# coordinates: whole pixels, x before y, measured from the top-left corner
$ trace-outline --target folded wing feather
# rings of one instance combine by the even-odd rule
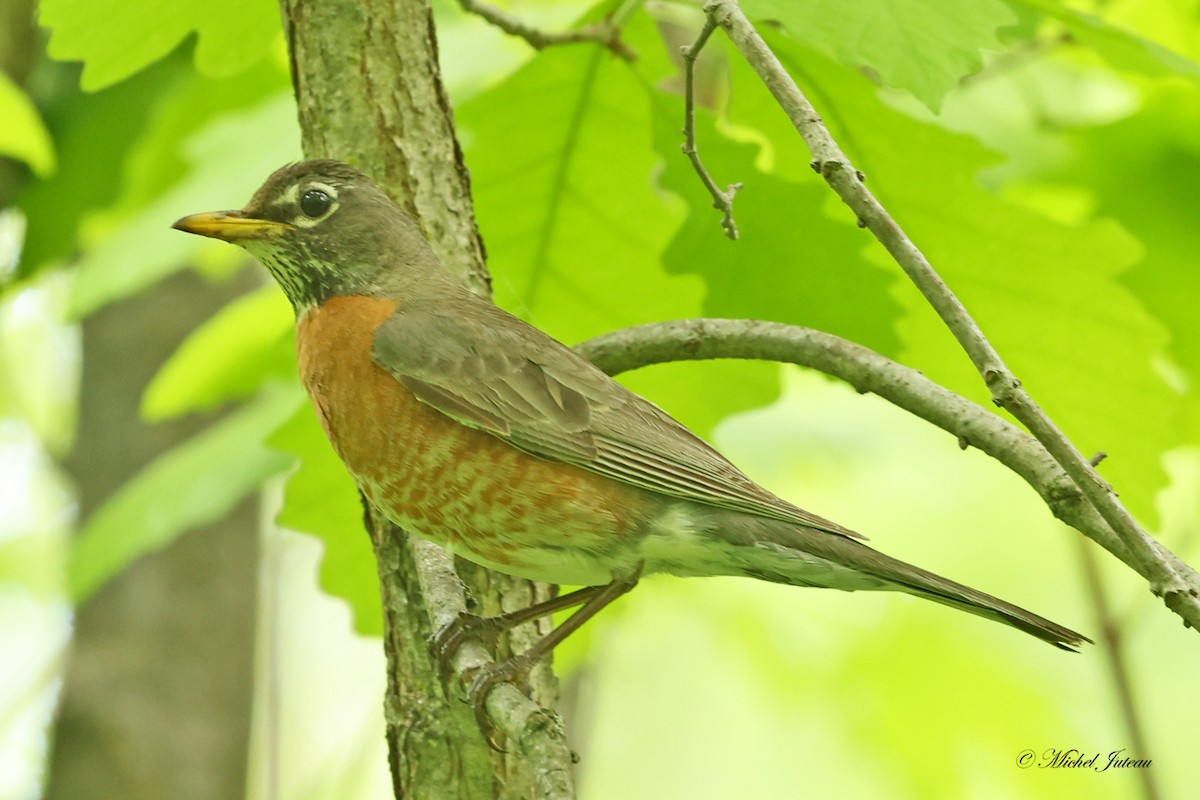
[[[629,391],[552,337],[464,291],[449,302],[408,301],[375,332],[375,359],[420,400],[461,423],[488,432],[533,455],[561,461],[659,493],[782,520],[854,538],[866,537],[796,507],[758,486],[709,445],[654,404]]]

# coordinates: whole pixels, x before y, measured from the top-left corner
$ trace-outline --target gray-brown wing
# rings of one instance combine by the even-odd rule
[[[461,423],[486,431],[535,456],[563,461],[651,491],[792,522],[857,538],[861,535],[794,506],[758,486],[709,445],[654,404],[626,389],[562,344],[520,320],[464,292],[438,302],[411,299],[376,331],[373,352],[376,360],[424,402]]]

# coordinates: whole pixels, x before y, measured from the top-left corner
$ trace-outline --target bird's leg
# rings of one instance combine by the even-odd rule
[[[477,721],[489,744],[494,749],[503,752],[496,740],[497,732],[486,712],[485,703],[490,691],[496,684],[509,681],[518,676],[525,676],[532,666],[602,609],[636,585],[638,575],[631,578],[615,580],[601,587],[589,587],[555,599],[564,600],[571,599],[575,602],[554,606],[549,610],[557,610],[582,603],[578,611],[524,652],[501,662],[481,667],[476,673],[469,690],[469,696]],[[525,614],[521,621],[543,615],[546,611],[532,615],[526,614],[535,608],[553,605],[553,600],[511,614],[515,616]]]
[[[439,671],[443,684],[448,683],[453,670],[452,660],[464,641],[472,637],[479,637],[489,651],[493,652],[499,635],[523,623],[566,609],[583,604],[605,589],[606,585],[584,588],[537,603],[524,608],[490,617],[483,617],[463,611],[435,634],[430,643],[431,654],[438,660]]]

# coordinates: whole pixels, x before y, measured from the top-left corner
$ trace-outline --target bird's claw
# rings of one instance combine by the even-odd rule
[[[470,682],[468,697],[479,725],[489,745],[500,752],[504,752],[497,742],[497,732],[485,710],[485,702],[495,684],[517,680],[518,686],[527,696],[531,694],[527,676],[533,665],[552,651],[554,647],[602,608],[634,587],[637,578],[635,574],[602,586],[588,587],[511,612],[488,618],[462,612],[434,636],[430,643],[431,655],[437,660],[442,683],[448,691],[454,671],[452,661],[463,643],[469,638],[479,638],[494,654],[499,635],[515,626],[573,606],[582,606],[558,627],[538,640],[524,652],[499,662],[465,671],[465,676]]]
[[[430,654],[437,662],[439,676],[443,685],[448,685],[454,672],[453,661],[464,642],[471,638],[479,638],[489,652],[493,652],[503,627],[495,623],[492,618],[486,618],[463,611],[458,614],[453,620],[438,631],[430,640]]]
[[[486,709],[486,701],[492,689],[499,683],[512,683],[524,694],[528,696],[531,691],[528,678],[529,671],[534,662],[522,653],[501,662],[485,665],[474,669],[467,699],[472,706],[476,720],[489,746],[498,752],[507,752],[499,743],[500,732],[496,727]]]
[[[464,671],[464,678],[469,681],[466,701],[471,704],[477,722],[489,746],[499,752],[506,752],[499,744],[501,734],[486,711],[486,702],[491,690],[500,682],[514,682],[523,693],[529,695],[528,673],[531,663],[520,655],[501,662],[474,667]],[[454,673],[453,660],[464,642],[471,638],[479,638],[488,650],[493,653],[500,634],[506,627],[495,618],[486,618],[463,611],[435,634],[430,641],[430,653],[436,661],[440,678],[444,686],[449,686]]]

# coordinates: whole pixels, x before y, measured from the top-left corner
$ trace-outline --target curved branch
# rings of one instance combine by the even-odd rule
[[[579,29],[561,32],[547,32],[530,25],[517,17],[483,0],[457,0],[464,11],[475,14],[506,33],[524,40],[534,49],[539,50],[552,46],[588,42],[593,42],[606,48],[625,61],[631,62],[636,60],[636,54],[620,37],[620,27],[610,19],[605,19]]]
[[[965,350],[991,392],[995,403],[1009,411],[1037,438],[1120,539],[1129,564],[1148,580],[1152,591],[1191,626],[1200,629],[1200,575],[1179,560],[1163,558],[1163,547],[1142,529],[1095,469],[1023,388],[966,309],[915,244],[864,184],[862,177],[828,131],[822,119],[741,10],[736,0],[708,0],[704,7],[707,17],[723,29],[781,106],[814,156],[813,166],[885,248],[926,298]]]
[[[662,362],[724,358],[770,360],[812,368],[843,380],[861,393],[872,393],[954,435],[962,447],[973,446],[996,459],[1022,477],[1042,497],[1056,517],[1098,543],[1149,581],[1152,577],[1110,525],[1087,500],[1075,483],[1037,440],[985,408],[946,389],[918,372],[848,340],[804,327],[755,320],[691,319],[642,325],[605,334],[578,345],[575,349],[607,373],[614,374]],[[1167,548],[1155,542],[1157,559],[1181,575],[1192,570]],[[1187,589],[1200,594],[1200,582],[1192,582]],[[1192,625],[1193,620],[1175,608]]]

